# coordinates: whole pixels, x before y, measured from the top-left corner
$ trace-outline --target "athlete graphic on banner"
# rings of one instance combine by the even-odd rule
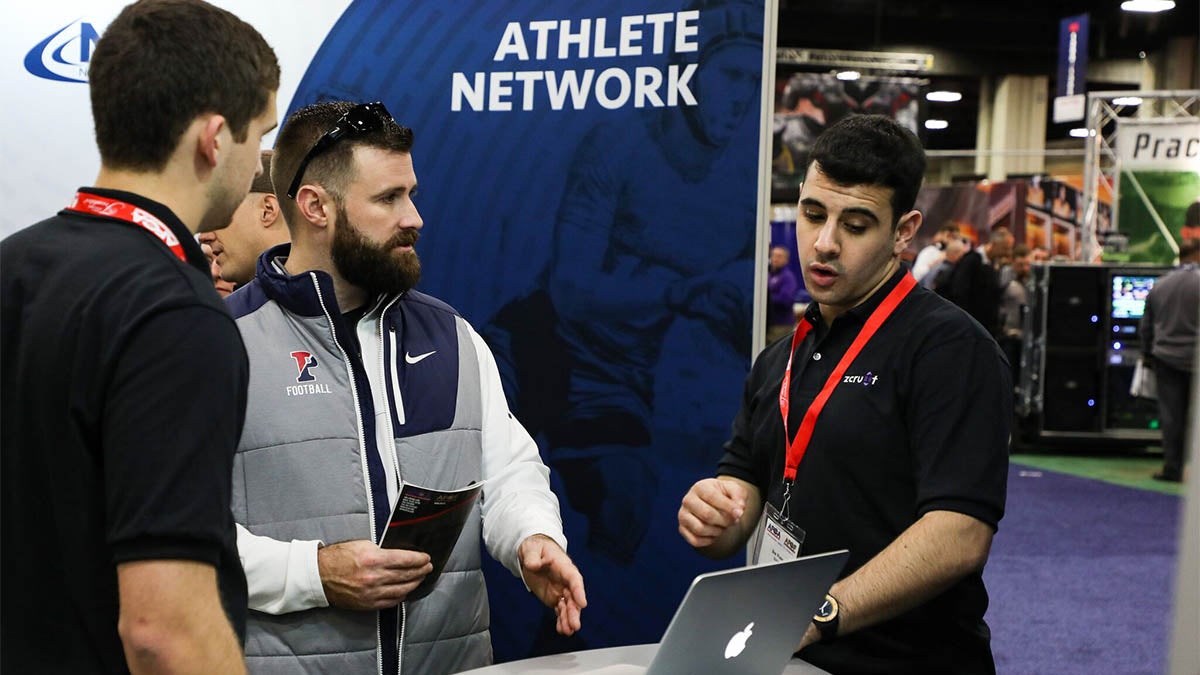
[[[562,478],[570,505],[589,518],[588,546],[622,565],[632,561],[648,527],[658,477],[651,461],[654,374],[666,332],[678,316],[700,320],[738,354],[749,356],[751,304],[744,282],[753,278],[754,205],[732,193],[730,176],[755,172],[754,164],[726,151],[749,110],[757,110],[761,72],[761,4],[736,0],[692,3],[700,13],[699,52],[687,56],[703,64],[694,83],[697,106],[654,109],[596,125],[578,146],[559,208],[552,257],[535,291],[503,307],[484,334],[496,353],[513,411],[534,436],[543,431],[547,460]],[[705,96],[705,91],[722,91],[724,96]]]

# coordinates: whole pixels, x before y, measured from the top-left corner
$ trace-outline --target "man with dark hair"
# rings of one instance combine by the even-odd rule
[[[930,244],[922,249],[915,258],[912,267],[912,276],[919,282],[924,282],[927,275],[936,269],[946,257],[947,243],[956,238],[960,238],[959,227],[953,222],[947,222],[935,232]],[[925,287],[931,287],[927,283]]]
[[[2,602],[3,648],[0,667],[4,672],[141,673],[244,673],[239,642],[245,628],[246,591],[230,509],[233,454],[243,421],[248,366],[236,326],[214,290],[195,232],[224,226],[261,168],[258,155],[262,136],[275,126],[275,96],[280,74],[274,53],[258,32],[228,12],[196,0],[143,0],[124,8],[99,39],[91,59],[90,89],[101,168],[94,187],[81,188],[65,210],[0,242],[2,397],[2,559],[6,582]]]
[[[1180,267],[1156,281],[1147,298],[1141,324],[1144,362],[1154,369],[1157,392],[1164,458],[1162,470],[1153,475],[1153,479],[1171,482],[1182,482],[1187,461],[1186,441],[1191,405],[1191,382],[1196,370],[1196,348],[1200,323],[1200,240],[1184,240],[1179,251]]]
[[[997,339],[1010,364],[1014,382],[1019,374],[1022,343],[1024,312],[1028,301],[1028,292],[1026,286],[1031,275],[1030,249],[1021,243],[1012,248],[1011,277],[1004,286],[1000,307]]]
[[[858,115],[834,125],[817,140],[800,194],[797,238],[802,270],[813,301],[792,342],[781,341],[763,351],[752,368],[717,477],[698,481],[685,496],[678,516],[680,533],[691,545],[712,558],[732,555],[758,533],[754,554],[760,562],[782,554],[762,532],[785,532],[807,554],[849,548],[850,559],[804,636],[796,636],[802,658],[832,673],[994,673],[988,629],[982,618],[988,602],[981,575],[997,522],[1003,514],[1012,400],[1010,375],[994,340],[959,309],[917,285],[898,260],[923,218],[912,206],[924,172],[924,152],[915,136],[887,117]]]
[[[262,165],[267,169],[255,179],[248,194],[234,213],[227,228],[200,235],[200,241],[210,243],[222,283],[238,286],[248,283],[254,278],[256,263],[262,252],[272,247],[289,241],[289,233],[270,175],[270,167],[274,153],[269,149],[261,152]],[[219,293],[222,287],[218,282]]]
[[[1001,261],[1009,256],[1015,238],[1006,227],[998,227],[989,232],[987,244],[976,247],[962,256],[951,272],[943,296],[963,309],[974,318],[988,331],[994,333],[998,330],[999,307],[1004,288],[1001,273]]]
[[[770,344],[786,335],[790,335],[795,325],[795,313],[793,308],[799,284],[788,265],[790,254],[788,248],[784,246],[771,247],[768,274],[768,318],[766,336],[766,343]]]
[[[474,329],[449,306],[414,289],[421,271],[414,247],[423,223],[413,201],[417,185],[411,153],[413,132],[397,124],[381,103],[325,102],[300,109],[287,120],[277,139],[271,175],[293,239],[262,254],[255,279],[227,300],[243,333],[252,366],[247,421],[235,462],[234,510],[251,602],[247,662],[253,673],[449,673],[487,665],[493,659],[479,541],[557,615],[557,630],[568,635],[578,630],[585,597],[582,577],[568,556],[557,502],[533,440],[509,413],[493,356]],[[482,481],[482,499],[471,505],[465,528],[429,595],[414,600],[408,596],[433,569],[427,553],[379,547],[402,485],[411,483],[438,490],[455,490]]]

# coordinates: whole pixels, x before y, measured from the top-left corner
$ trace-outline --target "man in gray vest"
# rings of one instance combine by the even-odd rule
[[[1152,477],[1158,480],[1181,482],[1186,461],[1185,447],[1191,395],[1191,380],[1195,372],[1197,334],[1200,329],[1200,240],[1184,240],[1179,252],[1181,267],[1157,281],[1148,295],[1141,324],[1144,361],[1155,369],[1164,459],[1163,470]]]
[[[493,356],[474,329],[448,305],[414,290],[421,269],[414,247],[423,223],[412,199],[418,186],[411,155],[412,131],[395,123],[383,105],[334,102],[305,107],[288,118],[278,137],[272,167],[273,183],[293,241],[267,250],[258,261],[256,278],[227,299],[246,343],[251,369],[247,421],[235,460],[233,510],[240,527],[238,545],[248,580],[250,613],[246,651],[251,673],[450,673],[490,664],[489,614],[479,541],[556,614],[559,633],[576,632],[586,601],[582,577],[567,555],[558,504],[534,442],[508,411]],[[433,568],[427,554],[377,546],[404,484],[451,491],[481,480],[484,486],[449,559],[428,596],[407,598]]]

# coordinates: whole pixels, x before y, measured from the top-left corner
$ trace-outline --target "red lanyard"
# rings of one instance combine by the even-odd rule
[[[108,217],[128,222],[147,230],[160,240],[182,261],[187,262],[186,254],[179,239],[169,227],[158,218],[145,210],[123,201],[81,191],[76,193],[74,201],[66,210]]]
[[[872,313],[855,339],[825,383],[821,391],[808,408],[796,436],[788,446],[784,475],[785,480],[794,482],[798,467],[806,452],[814,430],[817,419],[845,372],[866,344],[917,283],[911,274],[905,273],[900,281]],[[779,398],[780,410],[782,415],[786,442],[790,393],[790,383],[792,360],[796,349],[813,327],[806,317],[799,323],[794,333],[789,358],[782,382]]]

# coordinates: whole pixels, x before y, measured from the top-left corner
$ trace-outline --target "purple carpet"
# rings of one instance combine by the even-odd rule
[[[1172,610],[1172,595],[1182,502],[1181,498],[1013,464],[1010,470],[1006,516],[1001,522],[984,575],[991,601],[986,620],[991,627],[997,670],[1001,675],[1054,673],[1059,675],[1160,674],[1166,669]]]

